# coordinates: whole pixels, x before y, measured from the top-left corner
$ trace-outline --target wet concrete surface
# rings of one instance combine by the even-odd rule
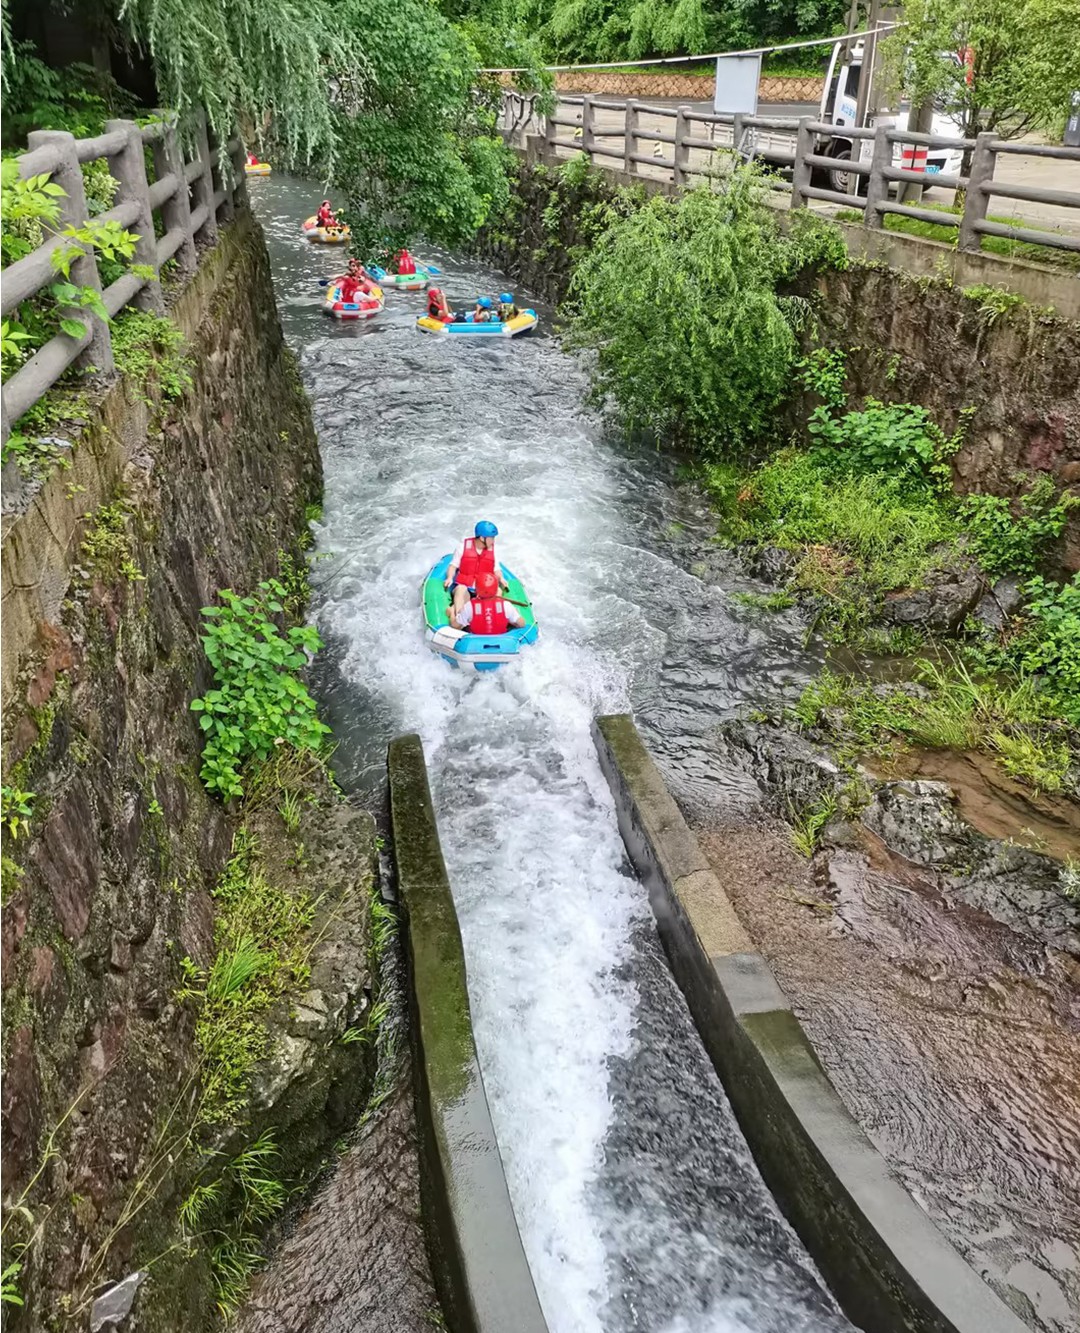
[[[794,852],[785,827],[749,816],[728,824],[698,809],[693,821],[710,861],[759,949],[773,967],[841,1097],[902,1182],[977,1272],[1039,1333],[1077,1333],[1080,1318],[1080,967],[1074,958],[944,897],[932,873],[896,856],[865,830],[853,845],[821,851],[811,863]]]
[[[233,1327],[236,1333],[428,1333],[442,1325],[429,1268],[420,1214],[419,1175],[412,1092],[407,1073],[401,1073],[393,1093],[375,1113],[279,1247],[269,1268],[256,1278],[248,1301]]]

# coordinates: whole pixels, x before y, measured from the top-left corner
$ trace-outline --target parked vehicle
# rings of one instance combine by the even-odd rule
[[[860,38],[848,52],[847,39],[839,39],[833,48],[819,108],[819,118],[824,123],[838,126],[857,125],[859,92],[864,66],[865,43]],[[815,152],[837,159],[838,167],[826,173],[825,187],[843,193],[849,189],[848,173],[841,164],[851,160],[853,140],[823,136],[816,147]],[[928,177],[940,174],[960,174],[962,155],[961,150],[932,148],[928,151],[925,170]],[[906,129],[910,105],[902,102],[895,110],[883,109],[864,117],[864,128],[874,128],[879,124]],[[962,126],[956,117],[935,108],[930,132],[935,135],[962,136]],[[860,140],[860,159],[870,160],[872,141]],[[893,166],[901,166],[902,145],[896,144],[893,151]],[[961,64],[959,56],[943,53],[943,58]]]

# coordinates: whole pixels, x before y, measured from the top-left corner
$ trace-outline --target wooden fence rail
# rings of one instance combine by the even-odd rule
[[[174,258],[183,274],[196,267],[196,241],[209,245],[216,239],[218,224],[231,218],[235,205],[246,201],[243,146],[237,137],[224,146],[232,170],[224,169],[221,147],[213,145],[204,114],[196,120],[193,160],[185,161],[174,116],[165,115],[145,128],[126,120],[109,120],[102,135],[83,140],[61,131],[33,131],[28,137],[28,152],[17,159],[21,179],[47,174],[61,189],[59,227],[81,227],[89,221],[81,165],[104,158],[117,185],[114,206],[93,221],[114,222],[138,235],[133,262],[152,271],[152,277],[127,272],[103,290],[94,250],[77,257],[71,267],[71,283],[97,291],[111,319],[128,304],[157,312],[163,309],[159,270],[166,261]],[[0,397],[3,439],[7,441],[12,425],[36,404],[74,362],[106,372],[114,367],[109,324],[87,308],[61,312],[85,325],[81,337],[60,332],[23,363],[4,385]],[[71,239],[56,234],[0,273],[0,313],[6,318],[21,304],[58,279],[51,256],[71,244]],[[145,151],[150,146],[156,180],[148,184]],[[155,237],[154,213],[160,213],[164,232],[160,238]]]
[[[881,228],[888,213],[956,229],[959,250],[978,251],[984,236],[995,236],[1080,253],[1080,191],[1041,187],[994,178],[999,158],[1010,155],[1080,164],[1080,148],[1003,141],[990,132],[971,139],[918,133],[885,125],[860,129],[803,118],[714,114],[688,106],[667,106],[589,96],[560,96],[547,116],[537,110],[536,96],[504,91],[502,126],[508,140],[522,147],[535,135],[552,154],[567,149],[585,153],[590,161],[644,179],[661,179],[680,186],[725,173],[725,158],[757,159],[773,170],[768,182],[775,191],[790,194],[792,208],[807,207],[812,199],[860,211],[867,228]],[[1032,225],[1023,217],[1007,224],[986,217],[993,197],[1070,210],[1063,231]],[[891,196],[893,184],[963,190],[963,208],[957,212],[914,206]],[[904,146],[968,156],[969,174],[912,170],[902,166]]]

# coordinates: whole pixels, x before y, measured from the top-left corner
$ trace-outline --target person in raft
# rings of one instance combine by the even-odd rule
[[[246,158],[247,165],[254,166],[259,164],[259,159],[255,154],[249,151]]]
[[[340,280],[339,295],[342,302],[349,304],[357,304],[366,294],[367,290],[363,277],[353,272],[350,264],[350,271]]]
[[[482,296],[478,298],[473,314],[473,322],[490,322],[498,318],[497,314],[493,308],[493,303],[491,298],[486,296]]]
[[[414,258],[412,257],[407,248],[403,248],[397,255],[395,259],[396,271],[398,275],[410,276],[416,274],[416,266]]]
[[[316,225],[320,227],[334,227],[338,225],[338,219],[332,207],[329,199],[324,199],[321,204],[316,215]]]
[[[483,574],[491,574],[496,580],[497,586],[506,591],[509,586],[502,577],[495,555],[495,539],[498,534],[496,524],[483,520],[476,524],[473,538],[466,538],[458,546],[451,557],[444,585],[452,593],[452,610],[459,611],[476,591],[478,577]]]
[[[454,313],[450,308],[445,293],[437,287],[429,288],[427,300],[427,313],[429,317],[443,323],[451,323],[456,321]]]
[[[517,316],[520,312],[514,301],[513,294],[505,292],[500,295],[499,317],[503,322],[507,322]]]
[[[450,620],[452,628],[486,636],[504,635],[511,627],[519,628],[525,626],[524,618],[510,602],[499,596],[499,582],[493,573],[479,573],[476,577],[476,596],[451,609]]]

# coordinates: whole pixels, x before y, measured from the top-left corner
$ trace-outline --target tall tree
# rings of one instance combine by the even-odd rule
[[[1033,130],[1056,131],[1065,120],[1072,91],[1080,86],[1080,43],[1076,0],[906,0],[903,13],[904,26],[886,40],[887,62],[893,76],[916,102],[928,97],[957,118],[967,138],[989,129],[1008,139]]]

